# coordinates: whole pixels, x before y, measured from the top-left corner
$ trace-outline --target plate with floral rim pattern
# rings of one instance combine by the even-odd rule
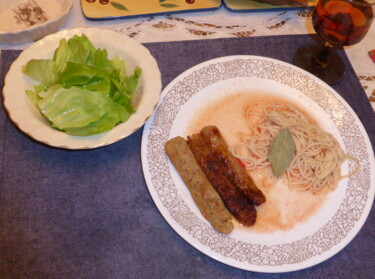
[[[251,271],[272,273],[293,271],[311,267],[333,256],[340,251],[357,235],[367,218],[373,202],[375,190],[375,164],[371,142],[362,124],[352,109],[337,92],[316,77],[290,64],[270,58],[244,55],[223,57],[204,62],[189,69],[176,78],[163,90],[161,99],[153,115],[146,123],[143,131],[141,152],[143,172],[148,189],[159,211],[172,228],[188,243],[203,253],[218,261],[237,268]],[[329,130],[339,142],[344,151],[360,160],[360,170],[355,175],[340,181],[336,189],[328,195],[327,200],[310,218],[288,230],[279,230],[268,233],[257,232],[236,224],[232,234],[224,235],[216,232],[202,216],[181,179],[166,155],[163,146],[170,139],[177,136],[185,136],[196,113],[217,101],[239,91],[244,92],[261,92],[285,99],[296,104],[314,117],[324,130]],[[355,166],[349,162],[342,165],[342,172],[351,171]]]
[[[0,44],[16,44],[30,42],[40,39],[47,35],[57,31],[66,22],[73,5],[73,0],[0,0]]]

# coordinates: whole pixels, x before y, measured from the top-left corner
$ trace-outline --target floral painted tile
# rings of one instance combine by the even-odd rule
[[[127,17],[146,15],[150,15],[170,13],[181,12],[216,9],[221,7],[221,0],[141,0],[143,1],[135,0],[81,0],[81,5],[84,16],[90,19],[103,19]]]

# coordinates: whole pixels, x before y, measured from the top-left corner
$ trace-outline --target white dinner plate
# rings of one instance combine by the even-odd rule
[[[253,56],[229,56],[208,61],[191,68],[176,78],[163,90],[160,102],[152,117],[148,120],[144,128],[141,148],[143,172],[150,193],[157,207],[170,226],[185,240],[195,248],[214,259],[231,266],[246,270],[269,273],[294,271],[315,265],[331,257],[344,248],[357,234],[366,220],[373,202],[375,187],[374,179],[375,167],[373,152],[368,136],[356,114],[337,92],[314,76],[292,65],[269,58]],[[165,154],[164,145],[167,140],[176,136],[186,136],[187,129],[196,112],[217,100],[235,92],[260,92],[289,100],[301,107],[315,118],[322,128],[332,133],[345,151],[360,160],[361,168],[357,174],[341,181],[336,189],[328,195],[328,199],[316,213],[305,222],[298,224],[290,230],[267,233],[256,232],[237,225],[231,234],[225,235],[216,232],[202,216],[192,199],[189,192]],[[341,167],[344,173],[353,168],[353,164],[347,162]]]
[[[35,43],[21,53],[11,66],[5,78],[3,91],[4,105],[12,121],[25,133],[36,140],[51,146],[68,149],[90,149],[105,146],[118,141],[130,135],[143,125],[153,112],[160,98],[161,86],[161,75],[156,61],[149,51],[142,45],[130,37],[115,31],[97,28],[79,28],[62,31],[49,35]],[[68,39],[84,33],[97,48],[108,50],[108,59],[118,56],[125,61],[127,73],[132,74],[136,66],[139,66],[142,70],[137,93],[140,97],[135,112],[127,121],[116,126],[110,131],[90,136],[73,136],[54,129],[31,102],[25,93],[26,89],[32,90],[34,85],[40,83],[22,73],[22,67],[31,59],[50,59],[62,38]]]

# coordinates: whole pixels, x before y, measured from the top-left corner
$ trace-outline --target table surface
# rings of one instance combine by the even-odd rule
[[[65,25],[60,29],[67,29],[79,27],[96,27],[112,29],[127,35],[142,43],[152,42],[223,38],[284,35],[295,34],[310,34],[315,33],[311,23],[311,9],[293,9],[247,12],[241,13],[228,11],[224,6],[217,10],[212,11],[194,12],[130,18],[107,20],[89,20],[84,17],[79,0],[73,0],[73,8]],[[358,44],[345,48],[350,61],[374,109],[375,109],[375,63],[368,57],[368,51],[375,49],[375,24],[373,24],[365,38]],[[17,45],[8,45],[0,44],[0,49],[24,49],[29,43]]]
[[[369,278],[374,272],[375,250],[374,207],[370,214],[370,218],[358,235],[344,250],[332,258],[314,267],[301,271],[284,274],[265,274],[249,272],[230,267],[215,261],[191,247],[176,234],[159,214],[147,190],[140,165],[140,144],[142,133],[141,129],[128,138],[110,146],[96,150],[74,152],[52,148],[35,142],[16,129],[1,110],[0,117],[0,210],[0,278],[178,278],[285,278]],[[174,51],[179,58],[186,39],[192,42],[188,46],[194,46],[193,40],[228,38],[269,36],[312,33],[310,10],[299,9],[249,13],[233,13],[221,8],[215,11],[178,14],[103,21],[90,21],[83,17],[79,1],[76,0],[68,21],[62,29],[78,27],[99,27],[112,29],[130,36],[149,47],[153,54],[158,57],[163,76],[163,88],[181,71],[199,62],[199,57],[194,60],[180,59],[184,63],[173,65],[171,71],[165,70],[174,58],[169,60],[167,53],[173,53],[172,45],[181,47],[181,51]],[[356,95],[347,93],[345,98],[360,117],[374,146],[375,131],[373,122],[375,102],[367,102],[375,88],[375,65],[367,55],[368,50],[375,49],[375,24],[361,43],[344,49],[352,66],[350,79],[333,87],[339,92],[347,92],[346,88],[359,92],[361,97],[356,100]],[[210,40],[205,46],[220,46],[215,53],[203,53],[202,59],[225,54],[225,48],[232,54],[247,54],[244,46],[237,50],[234,42]],[[248,54],[261,53],[290,62],[289,57],[293,50],[284,50],[283,54],[275,54],[269,49],[262,50],[259,46]],[[17,57],[18,52],[1,52],[9,56],[0,61],[3,66]],[[0,45],[1,50],[26,48],[29,44],[16,45]],[[120,176],[105,176],[112,171]],[[293,36],[284,37],[293,42]],[[97,174],[90,175],[93,168]],[[52,183],[61,187],[51,187]],[[150,253],[140,253],[148,249]]]

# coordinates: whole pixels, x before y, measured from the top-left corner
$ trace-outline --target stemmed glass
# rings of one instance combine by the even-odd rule
[[[323,45],[308,45],[300,47],[295,54],[294,59],[294,64],[317,76],[329,84],[333,84],[339,81],[342,77],[345,71],[344,63],[334,49],[336,47],[340,47],[352,45],[361,41],[367,33],[373,20],[375,11],[375,0],[319,0],[317,5],[312,14],[312,22],[315,30],[326,43]]]

